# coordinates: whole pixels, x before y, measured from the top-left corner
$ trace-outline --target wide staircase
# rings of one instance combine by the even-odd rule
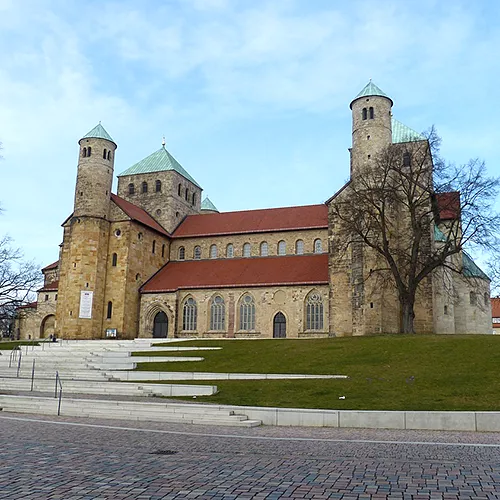
[[[15,351],[0,351],[0,409],[5,412],[120,419],[250,427],[261,425],[260,421],[252,420],[216,405],[154,401],[145,398],[189,396],[193,398],[215,394],[218,390],[215,385],[204,385],[113,381],[112,371],[133,370],[138,362],[189,360],[194,361],[201,360],[203,348],[171,346],[167,348],[174,356],[149,357],[145,356],[137,359],[131,353],[135,351],[155,351],[163,348],[155,347],[154,341],[147,339],[137,339],[129,341],[106,340],[84,341],[63,341],[26,345]],[[190,351],[194,356],[176,357],[179,351]]]

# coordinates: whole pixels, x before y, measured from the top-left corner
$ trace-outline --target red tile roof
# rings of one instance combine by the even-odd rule
[[[321,228],[328,228],[328,209],[325,204],[315,205],[278,208],[196,215],[187,216],[174,232],[172,236],[175,238],[254,233]]]
[[[146,211],[139,207],[112,193],[111,198],[119,208],[125,212],[130,218],[166,236],[169,236],[169,233],[155,220],[149,215]]]
[[[40,289],[39,288],[38,292],[45,291],[56,291],[58,290],[59,280],[52,282],[45,285]]]
[[[42,269],[42,272],[57,268],[59,263],[59,261],[55,261],[55,262],[47,266]]]
[[[267,286],[302,285],[319,285],[328,283],[328,254],[314,254],[310,255],[248,258],[228,259],[177,261],[169,262],[141,288],[141,293],[169,292],[181,289],[191,289]]]
[[[440,193],[436,195],[440,219],[443,220],[454,220],[460,217],[460,192],[448,192],[446,193]]]
[[[37,308],[37,301],[33,302],[17,307],[17,310],[21,309],[36,308]]]

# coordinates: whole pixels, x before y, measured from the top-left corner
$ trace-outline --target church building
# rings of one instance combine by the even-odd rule
[[[353,247],[348,256],[339,257],[335,252],[336,228],[332,208],[340,196],[349,196],[349,183],[325,202],[312,205],[220,213],[210,199],[202,196],[202,188],[164,146],[118,175],[117,194],[111,192],[117,145],[102,125],[98,125],[80,139],[73,211],[63,224],[63,236],[58,261],[43,268],[44,285],[38,292],[37,301],[18,310],[16,329],[20,338],[45,338],[51,335],[68,339],[84,339],[153,337],[302,338],[393,333],[400,331],[401,314],[394,286],[378,287],[370,281],[370,257],[366,249]],[[444,289],[443,270],[438,269],[422,287],[415,308],[416,333],[491,333],[491,307],[489,297],[489,280],[466,253],[459,253],[461,272],[448,277],[452,293]],[[392,117],[392,100],[370,81],[351,103],[353,122],[351,156],[351,180],[360,172],[360,165],[383,148],[393,147],[406,141],[425,141],[423,137]],[[459,210],[442,209],[438,222],[429,231],[436,246],[446,229],[446,221],[459,217]],[[444,193],[448,200],[459,193]]]

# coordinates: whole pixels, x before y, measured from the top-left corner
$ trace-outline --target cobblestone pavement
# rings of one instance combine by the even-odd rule
[[[0,415],[0,499],[142,499],[205,499],[218,500],[241,499],[315,499],[412,498],[417,499],[500,498],[500,434],[266,427],[248,429],[137,422],[18,415],[10,413]]]

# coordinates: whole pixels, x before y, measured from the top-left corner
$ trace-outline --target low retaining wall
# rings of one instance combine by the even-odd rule
[[[437,430],[460,431],[500,432],[500,412],[445,412],[433,411],[429,412],[421,411],[365,411],[343,410],[323,410],[263,407],[229,406],[224,406],[225,408],[247,415],[249,419],[261,420],[263,425],[278,426],[303,426],[349,428],[401,429],[412,430]]]

